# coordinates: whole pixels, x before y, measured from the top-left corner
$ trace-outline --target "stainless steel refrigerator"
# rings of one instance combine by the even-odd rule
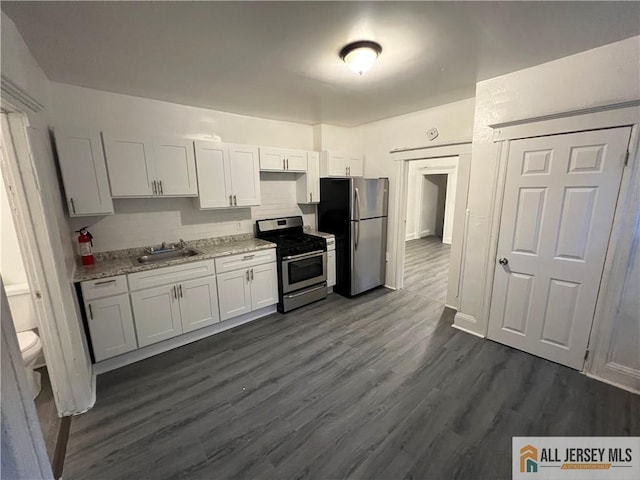
[[[333,291],[350,297],[384,284],[386,267],[387,225],[389,180],[385,178],[371,178],[353,177],[351,178],[322,178],[320,184],[320,202],[318,208],[318,230],[334,234],[336,238],[336,284]]]

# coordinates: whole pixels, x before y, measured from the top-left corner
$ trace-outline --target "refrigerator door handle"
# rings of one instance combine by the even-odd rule
[[[356,228],[355,249],[356,251],[358,248],[359,241],[360,225],[359,226],[360,218],[359,195],[359,191],[357,187],[355,189],[354,187],[355,194],[355,198],[354,200],[356,204],[356,217],[355,224]]]

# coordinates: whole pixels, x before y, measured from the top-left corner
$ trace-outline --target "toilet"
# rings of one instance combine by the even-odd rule
[[[42,342],[36,332],[37,324],[34,306],[30,291],[28,284],[21,284],[5,285],[5,288],[17,335],[26,375],[34,400],[40,392],[41,384],[40,373],[35,371],[34,369],[43,365],[42,350]]]

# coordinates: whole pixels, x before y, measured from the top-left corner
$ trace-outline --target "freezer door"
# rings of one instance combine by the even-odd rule
[[[351,192],[351,220],[359,220],[378,217],[387,216],[388,192],[389,185],[387,178],[350,178]]]
[[[351,222],[351,295],[356,295],[385,283],[385,269],[387,222],[386,216],[377,218]]]

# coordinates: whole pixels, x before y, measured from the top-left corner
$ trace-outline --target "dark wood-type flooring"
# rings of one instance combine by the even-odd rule
[[[38,417],[42,431],[48,456],[52,460],[55,451],[57,438],[61,420],[58,416],[47,368],[43,367],[36,370],[41,374],[41,389],[40,393],[34,400]]]
[[[511,437],[515,435],[640,435],[640,397],[588,378],[572,370],[513,349],[457,331],[450,326],[453,312],[436,302],[410,292],[379,289],[350,300],[334,294],[325,300],[284,315],[277,314],[98,377],[97,403],[91,411],[73,418],[64,472],[64,479],[251,479],[336,478],[381,479],[511,479]]]
[[[438,301],[445,302],[446,298],[449,269],[450,245],[444,244],[441,238],[434,236],[429,236],[418,239],[407,241],[405,248],[404,284],[403,288],[412,292]]]

